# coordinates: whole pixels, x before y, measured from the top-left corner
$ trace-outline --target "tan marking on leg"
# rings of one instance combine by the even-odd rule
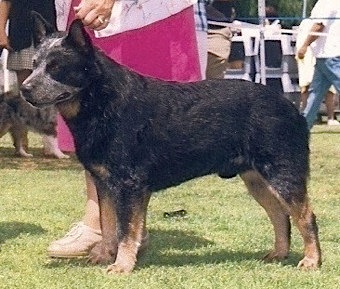
[[[295,225],[297,226],[304,241],[304,258],[299,262],[298,267],[309,269],[313,269],[319,267],[321,264],[321,251],[318,236],[318,230],[315,218],[315,216],[310,208],[306,192],[296,194],[306,196],[303,202],[299,203],[288,204],[279,194],[276,190],[274,190],[262,176],[257,172],[253,171],[242,174],[242,178],[245,178],[252,188],[256,188],[257,184],[256,180],[262,179],[263,184],[271,194],[265,194],[269,197],[271,195],[275,197],[285,212],[292,216]],[[282,236],[284,239],[284,234],[280,234],[279,230],[282,229],[282,224],[277,226],[277,230],[275,232],[278,230],[276,239],[278,243],[284,246],[287,241],[282,241]],[[275,215],[275,208],[280,210],[277,205],[267,205],[268,209],[272,211]],[[268,257],[272,258],[271,253]],[[275,243],[275,252],[277,246]]]
[[[117,226],[116,207],[112,200],[108,197],[99,199],[100,215],[100,220],[102,235],[102,241],[97,244],[92,250],[90,254],[90,261],[95,264],[105,264],[112,263],[116,258],[117,250],[118,246],[117,233]]]
[[[110,249],[110,253],[112,254],[115,259],[116,255],[116,250],[118,242],[117,237],[117,222],[116,207],[115,205],[110,198],[106,197],[103,201],[100,201],[100,217],[102,234],[104,242],[104,245],[116,247]],[[115,250],[113,251],[111,253],[111,250]]]
[[[117,257],[115,263],[107,267],[107,271],[109,274],[114,273],[128,273],[132,271],[136,263],[138,251],[141,246],[143,237],[145,236],[146,228],[145,230],[147,207],[150,199],[151,193],[144,193],[144,197],[141,203],[134,203],[134,211],[130,219],[128,231],[128,235],[119,243]]]
[[[268,254],[264,257],[264,260],[269,262],[274,261],[278,261],[287,258],[289,252],[290,246],[290,225],[289,216],[286,210],[282,206],[276,196],[277,194],[273,194],[272,190],[268,184],[258,172],[254,171],[249,171],[242,174],[241,177],[245,183],[250,193],[260,205],[264,208],[268,215],[273,226],[274,230],[275,238],[274,249]]]
[[[310,207],[307,197],[304,203],[298,204],[294,204],[291,211],[292,213],[292,218],[294,222],[298,228],[303,238],[304,244],[304,258],[299,262],[298,267],[305,269],[315,269],[321,266],[322,261],[321,258],[321,251],[320,244],[318,236],[318,228],[316,222],[316,218]]]

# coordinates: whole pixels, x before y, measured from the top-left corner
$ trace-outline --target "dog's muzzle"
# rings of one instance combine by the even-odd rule
[[[54,105],[61,102],[66,101],[72,98],[73,94],[70,92],[64,92],[51,98],[51,94],[50,96],[47,91],[46,94],[41,97],[38,96],[38,97],[34,94],[35,90],[34,86],[29,84],[24,83],[20,88],[21,91],[23,96],[26,100],[28,102],[34,106],[37,107],[44,107]]]

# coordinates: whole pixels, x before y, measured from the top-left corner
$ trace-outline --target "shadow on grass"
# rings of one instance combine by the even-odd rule
[[[87,257],[81,257],[77,258],[70,259],[62,258],[50,258],[48,263],[44,265],[45,268],[50,269],[55,269],[69,267],[91,268],[101,269],[105,269],[108,265],[96,265],[92,264],[89,262]]]
[[[0,169],[13,169],[36,170],[53,170],[64,169],[83,170],[81,165],[73,153],[69,159],[58,159],[51,157],[43,155],[42,149],[36,148],[29,149],[29,153],[33,154],[33,157],[28,158],[20,157],[15,155],[14,149],[5,147],[0,147],[0,158],[1,160],[0,165]]]
[[[42,234],[46,233],[46,230],[45,230],[40,226],[28,223],[18,222],[12,221],[14,222],[0,222],[0,245],[6,241],[10,239],[13,239],[17,237],[21,234],[28,234],[35,235]]]
[[[198,236],[193,232],[171,231],[163,231],[157,230],[150,232],[150,248],[140,260],[138,267],[142,268],[146,268],[150,266],[163,266],[178,267],[182,266],[206,264],[237,263],[241,263],[245,261],[261,261],[264,256],[268,253],[271,248],[268,248],[268,251],[241,251],[233,250],[233,248],[219,249],[213,249],[215,243],[211,241]],[[282,265],[296,266],[301,257],[298,253],[291,252],[289,258],[281,262]]]
[[[245,261],[260,261],[268,252],[251,251],[253,252],[232,250],[232,248],[228,249],[213,249],[215,243],[207,239],[198,236],[193,232],[174,230],[150,230],[150,244],[148,249],[143,255],[138,257],[138,263],[136,268],[148,268],[152,266],[179,267],[213,264],[236,263],[241,263]],[[106,266],[91,265],[86,257],[81,259],[52,259],[45,266],[50,269],[68,266],[87,268],[92,267],[105,269]],[[302,256],[292,252],[289,258],[280,263],[285,266],[296,266]]]

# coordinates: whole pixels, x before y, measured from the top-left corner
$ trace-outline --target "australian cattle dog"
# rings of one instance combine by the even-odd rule
[[[55,105],[65,119],[75,139],[76,153],[84,168],[91,173],[97,187],[103,240],[94,247],[90,255],[90,260],[95,263],[109,263],[108,272],[131,272],[135,266],[138,251],[142,244],[147,207],[152,192],[168,188],[194,178],[214,173],[225,179],[240,175],[251,194],[267,213],[274,227],[275,241],[273,250],[263,258],[268,261],[281,260],[287,257],[290,249],[290,217],[298,228],[304,243],[304,256],[297,266],[304,268],[315,268],[321,265],[321,256],[316,219],[311,209],[307,195],[307,181],[309,173],[309,134],[305,120],[288,100],[274,93],[263,85],[241,80],[208,80],[192,83],[167,82],[141,75],[113,61],[93,46],[90,38],[80,21],[75,19],[67,33],[56,32],[34,13],[35,33],[35,43],[39,47],[34,60],[35,69],[22,86],[23,96],[36,107]]]
[[[28,131],[33,131],[42,135],[43,151],[45,156],[52,156],[56,158],[69,158],[69,156],[63,153],[59,148],[57,140],[57,109],[53,106],[42,108],[34,107],[30,104],[18,93],[12,91],[0,94],[0,138],[9,132],[11,135],[16,154],[22,157],[32,157],[32,154],[28,153]]]

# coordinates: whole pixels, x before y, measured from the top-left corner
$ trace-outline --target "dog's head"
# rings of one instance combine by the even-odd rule
[[[94,51],[89,35],[86,32],[80,20],[75,20],[71,25],[68,33],[62,33],[58,32],[44,20],[40,14],[32,12],[34,43],[37,51],[33,59],[34,68],[32,73],[23,83],[21,89],[25,98],[32,104],[36,106],[43,106],[56,104],[71,99],[82,90],[87,87],[89,83],[91,67],[93,67]]]

